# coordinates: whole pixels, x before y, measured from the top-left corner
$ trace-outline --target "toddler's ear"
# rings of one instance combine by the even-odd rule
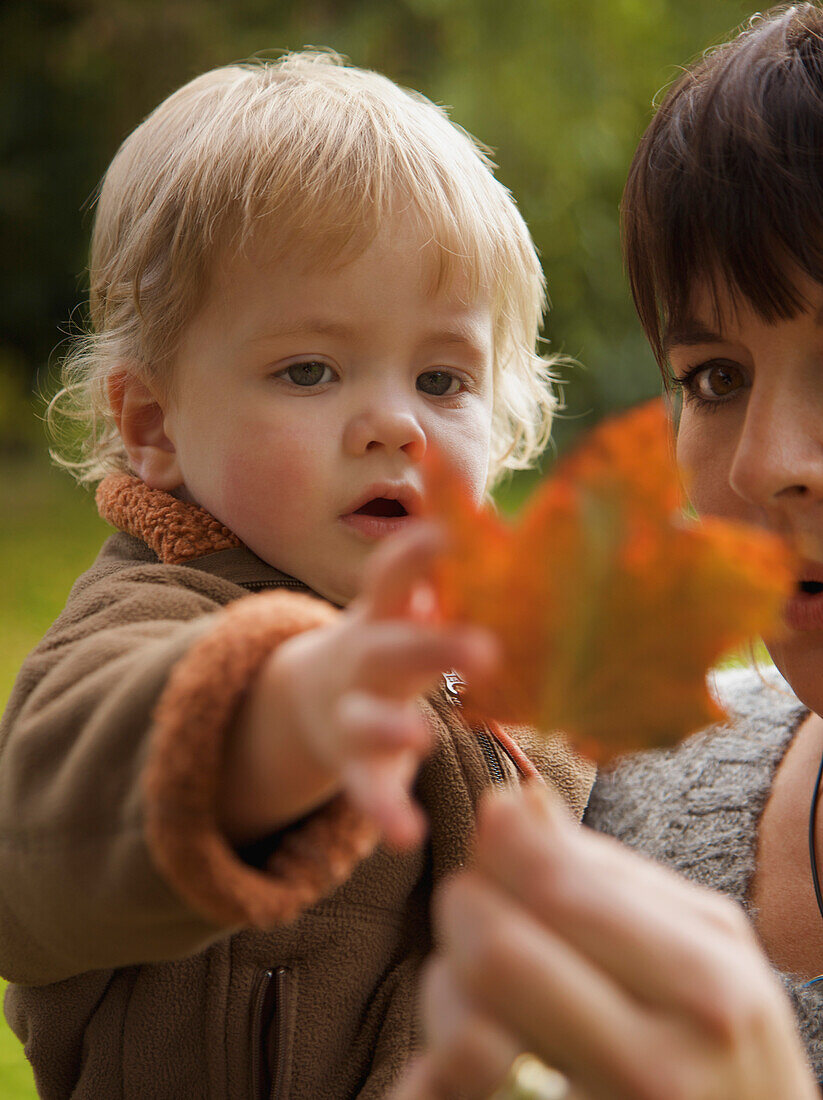
[[[150,488],[172,491],[184,483],[174,445],[165,432],[165,413],[157,397],[145,383],[127,370],[111,376],[108,382],[108,396],[112,412],[133,470]]]

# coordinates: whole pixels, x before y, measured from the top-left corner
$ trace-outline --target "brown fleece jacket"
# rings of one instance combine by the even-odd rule
[[[429,901],[434,884],[468,859],[477,798],[492,783],[513,784],[535,767],[581,816],[594,774],[558,738],[542,739],[526,731],[469,730],[442,690],[420,704],[436,734],[436,747],[420,769],[415,791],[431,822],[428,843],[419,851],[397,855],[376,845],[374,827],[339,797],[304,820],[239,852],[220,834],[215,811],[224,743],[244,691],[271,648],[293,633],[327,624],[339,611],[257,558],[208,513],[124,476],[105,480],[97,496],[101,513],[120,529],[73,588],[66,608],[21,669],[0,730],[0,973],[10,980],[5,1015],[27,1050],[43,1098],[122,1099],[380,1098],[396,1080],[417,1040],[414,1007],[415,976],[431,944]]]

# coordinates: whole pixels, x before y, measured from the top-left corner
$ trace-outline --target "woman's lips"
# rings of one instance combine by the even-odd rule
[[[790,629],[802,631],[823,630],[823,591],[815,593],[799,591],[787,601],[783,613],[784,620]]]

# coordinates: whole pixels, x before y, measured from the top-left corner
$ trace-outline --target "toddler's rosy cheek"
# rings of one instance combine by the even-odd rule
[[[239,508],[271,520],[272,515],[296,508],[306,501],[308,493],[317,489],[318,469],[309,452],[288,445],[293,441],[287,439],[263,440],[243,446],[224,464],[222,497],[234,511]]]

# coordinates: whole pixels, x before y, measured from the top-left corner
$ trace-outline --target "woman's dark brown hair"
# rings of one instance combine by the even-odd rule
[[[624,257],[636,309],[660,365],[664,365],[669,333],[684,321],[696,283],[704,281],[715,295],[721,287],[734,299],[744,298],[767,322],[791,317],[806,305],[796,286],[798,272],[823,283],[823,7],[807,3],[775,9],[756,18],[732,41],[706,54],[670,88],[638,146],[628,177],[621,209]]]

